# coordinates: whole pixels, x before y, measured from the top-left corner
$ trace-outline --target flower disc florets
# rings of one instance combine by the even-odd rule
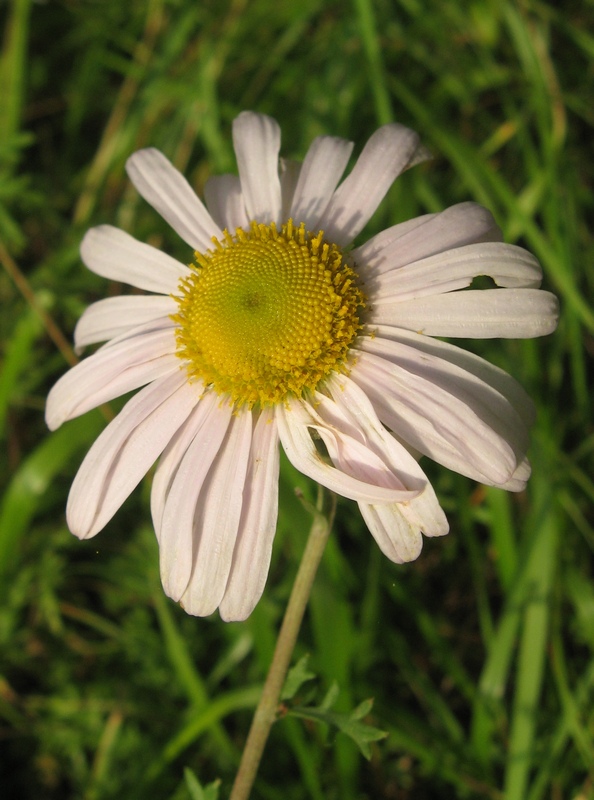
[[[279,231],[273,222],[269,225],[253,222],[249,231],[238,228],[233,236],[225,230],[223,243],[214,238],[215,250],[198,253],[190,274],[179,283],[179,311],[173,318],[177,325],[177,353],[186,363],[190,377],[211,385],[220,394],[229,395],[236,406],[268,406],[281,402],[290,395],[299,396],[307,389],[313,389],[334,370],[344,369],[347,353],[362,326],[359,315],[365,301],[355,273],[345,262],[342,251],[337,245],[325,242],[321,231],[315,235],[306,231],[303,223],[296,228],[290,219]]]

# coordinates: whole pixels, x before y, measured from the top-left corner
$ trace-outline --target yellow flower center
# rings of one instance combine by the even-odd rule
[[[334,370],[346,370],[345,361],[350,347],[361,328],[358,311],[364,306],[364,297],[356,282],[356,273],[346,264],[339,246],[324,241],[322,230],[316,236],[306,231],[303,223],[296,228],[290,219],[279,231],[273,222],[269,225],[253,222],[249,231],[238,228],[233,236],[225,230],[223,242],[213,239],[216,249],[197,254],[189,275],[180,281],[178,301],[180,311],[172,317],[177,325],[177,354],[185,362],[190,379],[200,379],[221,394],[229,395],[236,406],[271,405],[315,387]]]

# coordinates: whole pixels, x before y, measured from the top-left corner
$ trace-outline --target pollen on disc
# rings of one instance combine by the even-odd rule
[[[325,241],[321,231],[315,235],[307,232],[303,223],[296,227],[290,219],[279,231],[276,226],[253,222],[249,230],[237,229],[234,236],[225,231],[223,241],[214,240],[214,249],[197,254],[189,275],[181,280],[176,298],[179,308],[173,318],[176,323],[177,354],[184,362],[191,379],[200,379],[222,395],[228,395],[237,406],[272,405],[316,387],[333,370],[344,369],[348,351],[361,328],[360,314],[365,302],[354,269],[346,264],[340,247]]]

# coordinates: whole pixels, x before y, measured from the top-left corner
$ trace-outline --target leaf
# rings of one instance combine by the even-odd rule
[[[319,707],[323,711],[329,710],[336,702],[340,691],[338,684],[335,680],[331,686]]]
[[[190,796],[191,800],[218,800],[219,790],[221,781],[217,779],[206,787],[203,787],[191,769],[186,767],[184,770],[184,777]]]
[[[307,671],[307,666],[309,659],[309,654],[305,654],[289,672],[285,681],[280,697],[281,700],[285,700],[292,699],[304,683],[316,678],[315,673]]]
[[[363,702],[353,710],[350,714],[330,711],[328,707],[335,702],[337,691],[336,685],[334,683],[320,707],[295,707],[288,712],[295,716],[324,723],[336,728],[351,738],[358,747],[362,754],[368,761],[371,757],[370,742],[384,739],[388,734],[384,731],[359,721],[363,717],[367,715],[372,708],[373,700],[369,699]],[[327,702],[332,694],[331,703]]]
[[[352,718],[358,720],[363,718],[371,711],[373,704],[373,698],[369,698],[358,705],[354,710],[351,715]]]
[[[26,533],[42,497],[54,480],[66,466],[77,452],[87,446],[89,441],[94,438],[105,424],[100,415],[96,412],[72,421],[59,430],[51,434],[21,463],[13,476],[0,505],[0,577],[8,574],[15,564],[20,540]]]
[[[33,312],[29,311],[21,316],[16,325],[10,339],[6,342],[2,370],[2,380],[0,386],[0,438],[7,434],[4,424],[7,412],[14,395],[18,392],[19,383],[22,374],[27,372],[30,367],[32,358],[31,354],[33,346],[42,329],[39,319]]]

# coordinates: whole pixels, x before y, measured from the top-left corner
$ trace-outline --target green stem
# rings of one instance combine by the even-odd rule
[[[313,583],[330,533],[333,513],[326,516],[321,512],[321,497],[314,514],[313,522],[284,617],[274,653],[259,703],[256,709],[229,800],[248,800],[270,731],[275,720],[281,691],[283,687]]]

